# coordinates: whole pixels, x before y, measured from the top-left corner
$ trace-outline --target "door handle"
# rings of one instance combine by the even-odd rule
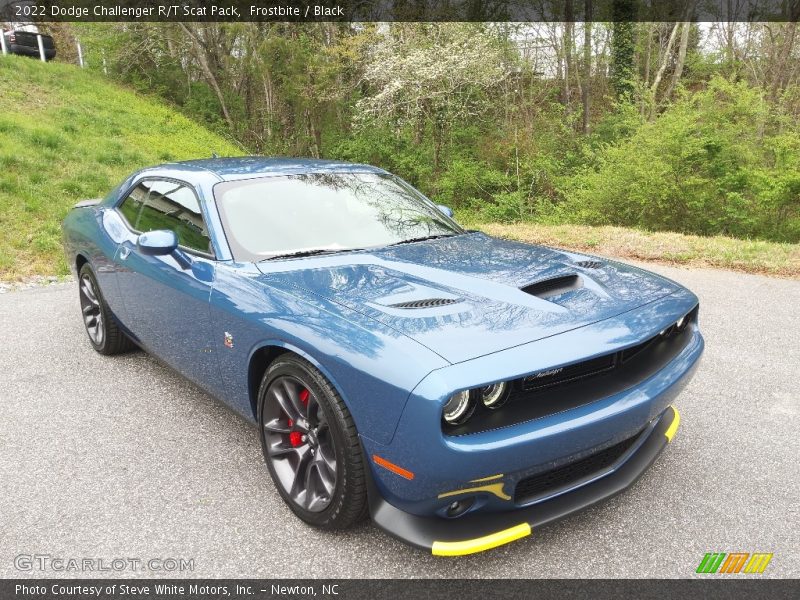
[[[120,260],[126,260],[131,252],[130,248],[126,247],[127,246],[122,246],[119,251],[119,256]]]

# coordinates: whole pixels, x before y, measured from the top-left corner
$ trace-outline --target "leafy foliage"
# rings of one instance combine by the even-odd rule
[[[618,143],[604,146],[596,153],[595,164],[570,181],[565,204],[560,209],[560,214],[573,222],[625,225],[651,229],[687,232],[708,235],[718,233],[739,237],[754,236],[796,242],[800,239],[800,133],[780,127],[761,91],[741,82],[735,83],[716,77],[711,80],[707,88],[695,94],[686,94],[653,122],[643,123],[634,134]]]

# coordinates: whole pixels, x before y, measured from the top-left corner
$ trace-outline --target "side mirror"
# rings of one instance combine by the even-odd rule
[[[145,255],[156,256],[161,256],[170,254],[176,250],[178,246],[178,238],[174,231],[168,230],[156,230],[140,234],[137,241],[137,246],[140,252]]]
[[[447,216],[447,217],[452,218],[454,213],[453,212],[448,206],[442,205],[437,205],[437,207],[441,212]]]

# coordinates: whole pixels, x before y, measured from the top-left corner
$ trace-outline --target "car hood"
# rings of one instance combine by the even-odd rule
[[[469,234],[367,251],[258,263],[264,283],[292,290],[298,295],[322,297],[370,317],[410,337],[453,364],[561,333],[618,315],[675,292],[679,286],[669,280],[627,265],[538,246],[496,239],[480,233]]]

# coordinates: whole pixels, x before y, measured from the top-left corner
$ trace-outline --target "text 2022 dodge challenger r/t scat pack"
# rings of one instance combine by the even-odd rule
[[[80,202],[63,221],[66,255],[78,278],[80,306],[90,342],[102,354],[114,354],[138,344],[258,425],[266,464],[281,496],[300,519],[323,528],[345,528],[366,515],[396,537],[441,556],[478,552],[526,536],[536,527],[622,491],[647,469],[675,434],[680,417],[672,402],[693,373],[703,349],[696,296],[668,279],[608,260],[494,238],[459,227],[446,207],[436,206],[404,181],[376,167],[335,162],[249,157],[192,161],[149,168],[132,175],[103,200]]]

